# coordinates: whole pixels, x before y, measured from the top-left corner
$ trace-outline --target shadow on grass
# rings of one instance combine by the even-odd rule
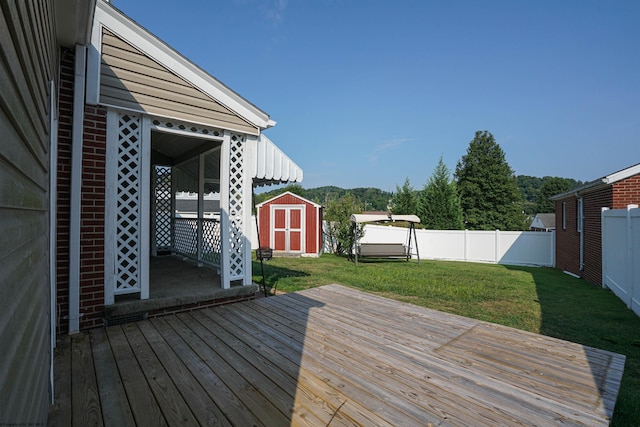
[[[306,277],[310,274],[305,272],[277,266],[269,263],[269,261],[264,261],[261,267],[260,261],[253,260],[252,263],[252,268],[255,276],[262,276],[262,269],[264,269],[264,283],[261,283],[266,289],[269,294],[274,294],[276,293],[279,280],[291,277]]]
[[[511,270],[524,271],[531,274],[535,283],[540,311],[540,333],[549,336],[616,353],[626,355],[626,361],[617,401],[612,402],[602,396],[607,411],[612,411],[615,403],[612,425],[636,426],[640,424],[640,319],[630,310],[611,292],[584,280],[561,274],[556,269],[510,266],[505,266]],[[602,394],[606,392],[606,366],[595,356],[589,358],[593,376]]]

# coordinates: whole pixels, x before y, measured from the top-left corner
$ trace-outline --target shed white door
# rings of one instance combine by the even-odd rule
[[[292,207],[272,206],[272,239],[274,250],[281,251],[298,253],[302,252],[304,233],[304,207],[298,206]]]

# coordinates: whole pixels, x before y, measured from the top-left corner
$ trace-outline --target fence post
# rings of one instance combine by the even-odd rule
[[[610,209],[607,207],[601,207],[601,246],[602,268],[602,277],[601,282],[602,288],[607,288],[606,282],[607,268],[606,258],[605,253],[606,247],[605,242],[605,238],[607,235],[606,217],[605,213]]]
[[[468,230],[466,229],[464,230],[464,234],[463,251],[464,261],[467,261],[468,259]]]
[[[556,268],[556,230],[551,230],[552,236],[550,240],[551,244],[550,252],[551,260],[550,258],[551,266],[552,268]]]
[[[631,210],[639,207],[635,204],[628,204],[626,210],[626,225],[627,231],[626,235],[627,245],[627,261],[626,265],[627,269],[627,273],[626,276],[629,281],[628,296],[628,301],[627,305],[631,310],[633,307],[634,273],[635,268],[633,264],[633,249],[633,232],[632,225]]]
[[[495,247],[494,260],[497,264],[499,262],[500,244],[500,230],[496,228],[495,233]]]

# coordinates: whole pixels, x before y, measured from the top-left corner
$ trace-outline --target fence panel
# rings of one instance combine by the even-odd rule
[[[627,209],[603,210],[602,215],[602,267],[603,287],[607,287],[613,292],[630,308],[640,316],[640,209],[635,205],[630,205]]]
[[[496,256],[496,231],[467,231],[467,261],[484,262],[497,262],[500,260]]]
[[[434,259],[497,263],[513,265],[533,265],[555,267],[555,232],[510,232],[498,231],[438,230],[417,230],[417,242],[421,259]],[[360,241],[364,243],[407,243],[408,229],[393,226],[365,225],[365,234]]]
[[[525,259],[526,264],[555,267],[555,232],[524,232],[500,231],[500,235],[497,261],[502,264],[513,265],[522,264]]]

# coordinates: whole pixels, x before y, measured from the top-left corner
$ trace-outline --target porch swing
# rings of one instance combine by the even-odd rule
[[[419,265],[420,262],[415,225],[421,222],[419,217],[415,215],[394,215],[383,213],[378,214],[351,214],[352,227],[354,231],[354,244],[355,266],[358,262],[358,258],[401,259],[405,258],[407,262],[412,256],[412,239],[415,246],[415,251]],[[357,227],[359,224],[396,222],[403,221],[409,223],[408,233],[406,243],[396,243],[392,242],[376,243],[360,243],[357,232]]]

